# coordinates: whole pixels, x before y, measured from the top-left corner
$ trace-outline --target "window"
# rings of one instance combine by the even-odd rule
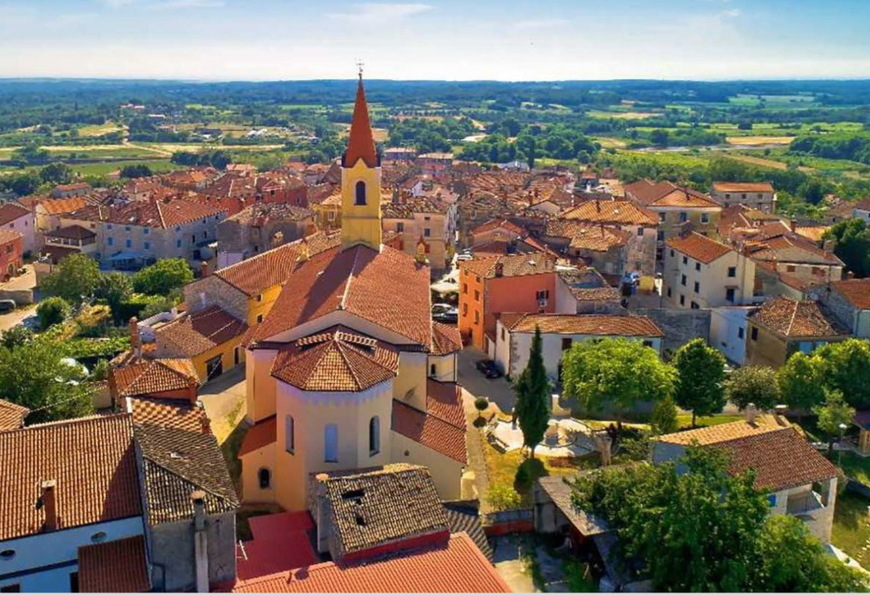
[[[709,223],[710,219],[709,214],[707,213],[702,213],[700,217],[701,224],[702,223]]]
[[[777,503],[777,498],[776,494],[771,494],[767,496],[768,505],[771,507],[775,507]]]
[[[336,214],[335,211],[329,211],[328,214],[328,220],[330,221],[334,221],[335,219]]]
[[[751,330],[751,337],[752,341],[757,341],[758,337],[758,329],[754,326]]]
[[[258,294],[256,297],[256,301],[258,302],[262,302],[262,298],[263,298],[262,294]]]
[[[688,216],[687,212],[680,212],[679,217],[679,221],[682,223],[687,221],[688,220]]]
[[[369,448],[370,456],[378,454],[380,450],[380,424],[378,416],[374,416],[370,419],[369,426]]]
[[[664,241],[665,237],[664,231],[658,231],[657,234],[657,240],[660,241]]]
[[[114,241],[113,237],[108,237],[107,240],[107,244],[108,246],[112,246],[114,245]]]
[[[791,273],[795,272],[796,268],[796,266],[792,265],[787,265],[786,270],[787,268],[787,272]]]
[[[479,311],[475,311],[474,314],[474,323],[477,324],[480,322],[480,316]]]
[[[679,301],[681,306],[684,306],[685,304],[685,297],[684,295],[680,295],[680,299]]]
[[[742,193],[741,197],[744,201],[747,197],[747,194],[746,193]]]
[[[129,226],[125,226],[125,230],[126,232],[130,232],[131,231],[131,227]]]
[[[682,259],[682,263],[685,265],[689,264],[688,263],[688,258],[685,256],[683,256]]]
[[[672,295],[672,290],[669,286],[667,289],[667,296],[670,298]]]
[[[150,250],[150,243],[151,242],[145,241],[143,245],[144,246],[144,250]]]
[[[113,228],[112,224],[107,224],[106,228],[109,230],[111,230]]]
[[[725,199],[727,200],[732,198],[731,197],[730,193],[726,193],[725,195]]]
[[[741,328],[738,328],[738,338],[740,339],[744,339],[745,335],[745,331],[743,327],[739,327]]]
[[[150,232],[150,228],[145,227],[143,230],[143,234],[148,235]]]
[[[644,229],[640,227],[637,230],[637,236],[643,236],[644,232]]]
[[[698,281],[694,282],[693,289],[695,293],[699,293],[700,289],[700,285]]]
[[[338,429],[336,424],[327,424],[324,430],[324,461],[330,463],[338,463]]]
[[[682,286],[686,286],[687,282],[687,278],[685,274],[682,274],[681,277],[681,284]]]
[[[399,233],[403,233],[404,231],[404,224],[403,222],[399,222],[396,226],[396,231]]]
[[[653,343],[652,340],[643,340],[642,344],[644,347],[648,347],[652,348],[653,347]]]
[[[285,448],[287,452],[292,454],[295,453],[295,422],[293,417],[289,415],[285,417]]]
[[[726,290],[726,300],[733,303],[735,299],[735,289],[733,288],[729,288],[727,289]]]
[[[573,342],[572,338],[562,338],[561,341],[561,347],[562,351],[569,350]]]
[[[700,262],[697,262],[695,265],[695,269],[696,271],[700,271],[701,270],[701,266]]]
[[[355,186],[355,205],[362,206],[366,205],[366,186],[364,181],[358,181]]]
[[[463,283],[462,289],[462,293],[465,294],[469,293],[468,292],[468,288],[467,283]]]
[[[501,332],[501,339],[504,341],[506,338],[506,331],[504,327],[502,327]]]
[[[203,239],[207,239],[208,237],[208,231],[206,230],[204,231],[203,232]]]
[[[463,316],[466,316],[468,313],[468,306],[467,304],[463,304],[462,307],[462,312]]]
[[[262,323],[263,319],[263,315],[262,314],[258,314],[256,319],[257,323]]]
[[[659,215],[659,222],[665,222],[666,220],[666,213],[662,212],[660,212]]]
[[[699,304],[693,301],[692,301],[690,305],[690,308],[693,309],[699,309]]]
[[[430,237],[431,235],[431,229],[429,228],[425,228],[424,231],[424,237]]]
[[[132,240],[128,238],[125,240],[125,244],[126,248],[131,248],[132,246]]]
[[[433,377],[437,376],[437,367],[434,363],[430,365],[430,376]]]
[[[672,248],[670,251],[670,257],[674,258],[673,257],[675,256],[675,252]]]
[[[176,242],[176,246],[177,248],[181,248],[182,244],[182,240],[181,239],[177,239]]]
[[[732,278],[736,277],[736,267],[728,267],[727,277]]]
[[[541,290],[536,292],[536,299],[539,300],[544,300],[549,298],[549,291],[547,290]]]
[[[479,290],[475,290],[474,293],[474,300],[477,302],[481,301],[480,300],[480,294]]]
[[[267,468],[260,468],[258,472],[258,481],[260,489],[269,489],[271,486],[271,471]]]

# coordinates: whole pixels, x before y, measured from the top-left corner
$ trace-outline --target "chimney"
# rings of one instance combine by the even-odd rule
[[[307,261],[310,257],[310,248],[306,238],[302,238],[299,245],[298,257],[298,261]]]
[[[191,493],[190,498],[192,502],[194,511],[193,519],[194,535],[196,582],[196,591],[202,593],[209,591],[209,579],[207,543],[207,536],[205,522],[204,502],[205,492],[198,490]]]
[[[273,249],[283,244],[284,237],[283,232],[279,231],[272,235],[272,240],[271,245]]]
[[[190,377],[187,384],[186,393],[189,401],[193,404],[197,402],[198,397],[197,393],[199,383],[197,379],[193,377]]]
[[[796,233],[796,223],[797,223],[795,219],[791,219],[790,222],[790,229],[792,233]]]
[[[596,210],[599,214],[601,212],[600,201],[601,200],[595,200]]]
[[[315,494],[315,510],[314,514],[316,527],[316,546],[318,553],[323,553],[328,551],[328,540],[330,532],[328,517],[326,493],[326,482],[330,476],[324,473],[320,473],[315,476],[314,482],[316,483]]]
[[[201,426],[202,433],[207,435],[212,433],[211,432],[210,420],[202,402],[198,400],[195,402],[197,408],[199,408],[201,414],[200,418]]]
[[[758,411],[754,403],[749,403],[745,410],[745,421],[749,424],[754,425],[758,414]]]
[[[42,529],[46,532],[54,531],[58,529],[58,521],[56,497],[56,480],[45,480],[41,484],[41,496],[37,503],[37,508],[45,509],[45,518]]]
[[[131,349],[135,357],[141,357],[141,340],[138,327],[138,320],[134,315],[129,321],[129,329],[130,333]]]
[[[495,277],[499,278],[503,277],[503,274],[504,266],[502,262],[497,262],[495,265]]]
[[[203,278],[207,277],[209,274],[209,267],[207,262],[206,261],[202,261],[200,266],[201,276]]]

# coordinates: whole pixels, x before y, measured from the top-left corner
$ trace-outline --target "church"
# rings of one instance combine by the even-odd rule
[[[456,382],[456,359],[462,343],[457,329],[431,321],[430,271],[423,255],[410,255],[382,244],[380,157],[376,149],[360,74],[347,148],[341,160],[342,223],[340,236],[328,250],[310,251],[305,240],[301,241],[289,274],[274,305],[261,323],[249,330],[245,338],[247,419],[251,423],[238,454],[242,464],[242,498],[247,503],[273,503],[292,511],[310,507],[309,486],[317,473],[369,468],[394,463],[416,464],[428,467],[442,500],[459,500],[466,461],[466,425],[459,386]]]

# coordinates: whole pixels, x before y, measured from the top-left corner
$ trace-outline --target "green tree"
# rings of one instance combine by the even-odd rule
[[[77,304],[86,298],[93,295],[101,278],[98,264],[94,259],[82,254],[73,254],[62,259],[56,270],[47,276],[40,284],[40,289],[47,295],[60,297],[73,304]]]
[[[813,356],[818,357],[822,363],[822,374],[828,388],[841,391],[847,403],[859,409],[870,407],[870,342],[855,338],[851,338],[844,341],[824,345],[818,348],[813,352]]]
[[[54,163],[46,166],[41,169],[39,174],[42,181],[47,183],[58,184],[67,184],[73,180],[73,171],[69,166],[63,163]]]
[[[840,390],[829,390],[825,389],[826,398],[824,404],[813,409],[818,417],[818,427],[828,436],[829,442],[828,447],[829,453],[833,451],[834,441],[841,437],[847,427],[853,423],[856,410],[847,404]]]
[[[795,352],[789,358],[785,365],[777,371],[777,379],[780,393],[788,406],[793,409],[803,411],[810,411],[824,401],[825,397],[824,391],[825,381],[823,368],[824,364],[820,357],[805,354],[801,352]]]
[[[95,290],[95,297],[106,302],[112,312],[113,318],[116,324],[124,323],[119,317],[120,305],[131,296],[133,289],[133,285],[129,275],[119,272],[111,272],[102,275]]]
[[[654,433],[659,434],[667,434],[677,431],[679,427],[678,422],[678,415],[677,408],[671,396],[667,396],[655,404],[651,414],[650,425]]]
[[[45,164],[49,159],[49,152],[45,149],[34,144],[29,144],[13,151],[11,160],[30,165],[39,164]]]
[[[854,218],[837,222],[822,235],[825,240],[835,240],[834,254],[842,260],[848,269],[854,273],[856,277],[862,278],[870,276],[870,228],[863,220]]]
[[[39,302],[36,312],[40,322],[40,328],[45,331],[54,325],[61,323],[69,317],[71,310],[69,303],[62,298],[56,296],[54,297],[49,297]]]
[[[148,177],[153,175],[152,169],[145,164],[130,164],[123,167],[120,171],[120,177],[133,179],[135,178]]]
[[[28,343],[33,340],[34,336],[33,332],[22,324],[19,324],[4,331],[0,337],[0,345],[9,349],[11,349]]]
[[[775,372],[772,368],[761,366],[748,366],[736,370],[732,372],[725,383],[727,399],[736,405],[741,409],[745,409],[749,404],[753,404],[761,410],[772,410],[780,401],[780,395]]]
[[[574,343],[563,355],[562,364],[563,391],[566,396],[577,399],[584,408],[591,411],[599,410],[604,406],[612,407],[620,424],[625,412],[630,411],[641,401],[657,402],[674,393],[676,374],[672,367],[662,362],[654,349],[644,346],[640,342],[621,338],[612,339],[608,338],[597,342],[586,341]]]
[[[664,147],[668,145],[669,137],[668,131],[660,129],[655,129],[650,134],[650,142],[655,146],[660,147]]]
[[[548,397],[550,386],[544,365],[542,351],[542,341],[540,329],[536,327],[530,351],[529,360],[527,366],[514,385],[514,390],[517,396],[515,410],[518,419],[518,423],[523,433],[524,445],[530,448],[532,458],[534,458],[536,446],[542,441],[548,425],[550,410]]]
[[[154,264],[144,268],[133,275],[132,281],[135,292],[154,295],[168,295],[172,290],[180,288],[193,280],[193,274],[188,262],[181,258],[161,259]]]
[[[681,408],[692,412],[692,427],[696,425],[696,416],[707,416],[721,412],[726,403],[724,387],[726,362],[724,356],[717,350],[707,345],[703,339],[697,338],[680,347],[675,354],[672,363],[677,372],[675,395],[676,404]]]

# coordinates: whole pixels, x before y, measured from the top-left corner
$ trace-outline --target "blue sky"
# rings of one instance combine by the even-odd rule
[[[0,77],[54,76],[176,78],[218,80],[264,80],[353,77],[357,58],[364,60],[370,78],[541,80],[639,78],[735,79],[740,78],[870,78],[870,0],[416,0],[404,2],[371,2],[276,0],[0,0]]]

